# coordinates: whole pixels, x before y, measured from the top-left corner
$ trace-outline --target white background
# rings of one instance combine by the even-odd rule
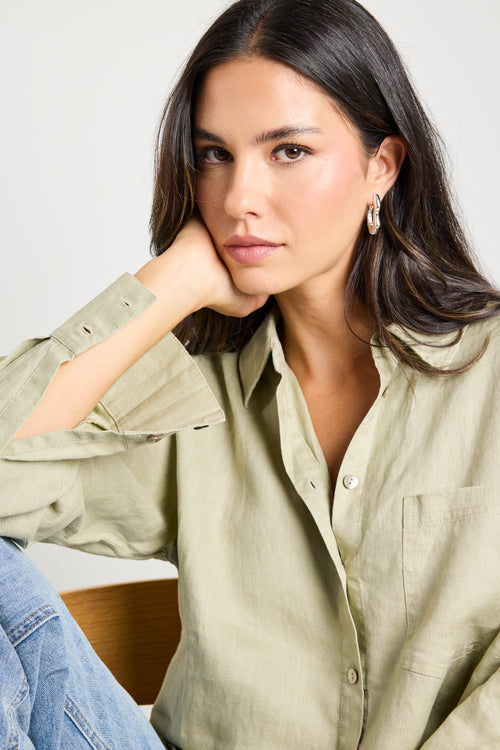
[[[0,281],[0,351],[7,353],[19,340],[48,333],[125,270],[133,272],[149,259],[148,221],[152,189],[152,158],[155,130],[167,92],[197,38],[226,4],[220,0],[15,0],[1,0],[0,73],[3,112],[0,121],[0,243],[2,258]],[[418,0],[366,0],[365,6],[380,20],[400,49],[419,92],[447,143],[451,173],[466,224],[484,267],[500,282],[498,247],[499,106],[498,101],[500,6],[497,0]],[[29,552],[59,590],[107,582],[172,575],[176,571],[166,563],[112,560],[38,544]]]

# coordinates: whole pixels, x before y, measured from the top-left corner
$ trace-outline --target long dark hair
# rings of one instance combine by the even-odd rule
[[[368,156],[375,154],[385,137],[395,133],[403,138],[408,153],[396,182],[383,200],[381,214],[382,229],[373,237],[364,226],[358,238],[346,291],[346,310],[353,295],[362,302],[381,341],[401,361],[422,372],[442,374],[469,368],[480,355],[449,372],[424,363],[387,328],[393,323],[418,334],[457,332],[467,323],[499,313],[500,295],[476,268],[468,244],[452,206],[439,138],[420,104],[395,47],[377,21],[355,0],[240,0],[229,7],[205,33],[192,54],[165,108],[158,136],[156,156],[156,180],[151,220],[153,253],[161,255],[196,209],[195,170],[192,141],[192,117],[195,99],[205,73],[216,66],[242,56],[258,56],[277,61],[299,72],[328,94],[357,129]],[[192,353],[228,351],[248,341],[274,302],[271,298],[265,307],[242,319],[232,318],[204,309],[188,317],[174,331]]]

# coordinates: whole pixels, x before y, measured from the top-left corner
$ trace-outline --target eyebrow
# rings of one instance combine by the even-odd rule
[[[291,126],[284,126],[263,132],[257,135],[252,141],[257,145],[267,143],[271,141],[281,140],[285,138],[303,135],[320,134],[323,132],[319,129],[314,127],[289,125]],[[224,139],[220,136],[212,132],[198,127],[194,129],[193,138],[198,140],[209,141],[220,145],[224,145]]]

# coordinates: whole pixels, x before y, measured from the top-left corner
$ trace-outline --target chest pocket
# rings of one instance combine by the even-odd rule
[[[409,668],[441,678],[451,662],[473,652],[480,654],[484,652],[498,630],[500,617],[500,491],[487,487],[468,487],[444,493],[408,496],[403,500],[403,574],[408,636],[407,658],[411,656]]]

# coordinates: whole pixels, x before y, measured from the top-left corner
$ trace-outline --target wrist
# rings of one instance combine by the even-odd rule
[[[180,320],[204,306],[202,290],[198,288],[193,278],[193,273],[185,259],[167,251],[162,255],[154,258],[137,271],[135,277],[142,285],[156,296],[160,306],[174,307],[178,309]]]

